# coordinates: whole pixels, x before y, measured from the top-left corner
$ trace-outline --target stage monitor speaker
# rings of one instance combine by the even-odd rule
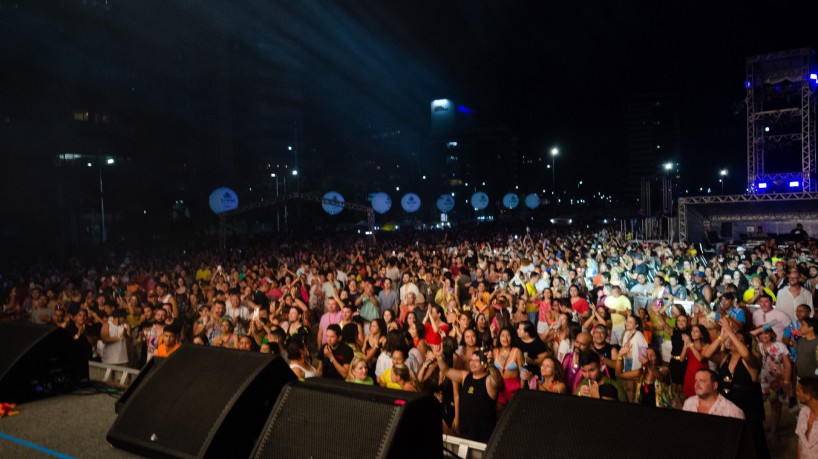
[[[115,413],[119,414],[127,403],[133,393],[141,384],[144,379],[153,371],[157,369],[165,362],[166,358],[162,357],[154,357],[145,364],[137,375],[115,403]]]
[[[206,457],[248,457],[282,387],[297,378],[281,356],[203,346],[184,345],[158,365],[146,365],[146,374],[133,390],[129,390],[126,400],[107,435],[107,440],[116,447],[149,457],[201,458]]]
[[[72,338],[64,329],[52,326],[17,323],[0,323],[0,401],[5,402],[21,403],[56,394],[71,391],[87,385],[89,378],[88,363]]]
[[[257,459],[270,458],[441,458],[443,449],[440,403],[432,396],[428,395],[316,378],[302,382],[293,383],[283,389],[256,445],[252,457]]]
[[[732,459],[756,458],[755,450],[744,421],[725,417],[686,412],[681,410],[646,407],[633,404],[532,391],[518,391],[503,413],[487,445],[483,458],[490,459],[533,457],[544,458],[642,458],[657,457],[657,446],[661,451],[660,457],[667,459],[700,457],[705,450],[707,458]]]

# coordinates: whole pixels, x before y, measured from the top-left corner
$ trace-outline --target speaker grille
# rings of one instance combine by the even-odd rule
[[[348,458],[433,459],[442,457],[442,440],[441,411],[439,402],[431,395],[386,389],[318,378],[312,378],[304,382],[295,382],[284,388],[255,446],[252,458]]]
[[[0,379],[7,373],[16,362],[42,339],[50,333],[55,332],[55,327],[14,323],[0,323],[0,344],[2,344],[0,355]]]
[[[180,457],[200,457],[214,453],[208,450],[214,441],[220,443],[212,448],[228,447],[229,439],[217,437],[217,432],[228,430],[233,438],[236,431],[246,432],[257,429],[246,447],[249,452],[281,386],[295,377],[280,358],[276,358],[287,374],[271,374],[274,360],[273,356],[256,353],[184,345],[154,371],[150,372],[130,397],[109,433],[108,439],[118,446],[137,451],[165,454]],[[264,377],[272,379],[256,381]],[[246,391],[251,384],[254,389]],[[265,392],[259,394],[259,387]],[[253,422],[257,425],[245,425]]]
[[[351,401],[349,397],[336,393],[324,393],[315,388],[290,385],[283,390],[270,421],[274,429],[266,429],[255,458],[310,457],[344,458],[385,457],[400,414],[400,406],[370,399],[357,399]],[[362,415],[350,417],[357,425],[339,422],[340,417],[352,409],[354,404],[354,411]],[[315,454],[317,448],[310,434],[317,435],[322,446],[320,454]]]
[[[655,457],[659,446],[663,459],[698,457],[702,452],[703,445],[707,445],[707,457],[712,458],[737,458],[744,425],[742,421],[726,417],[703,415],[676,410],[651,408],[630,404],[530,391],[519,391],[505,411],[488,443],[484,457],[490,459],[533,457],[563,458],[618,457],[628,458]]]
[[[88,363],[66,331],[52,326],[12,323],[0,324],[0,397],[3,401],[19,403],[73,390],[88,382]]]

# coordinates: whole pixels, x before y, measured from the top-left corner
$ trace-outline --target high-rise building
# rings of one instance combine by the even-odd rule
[[[662,203],[640,203],[641,185],[645,180],[661,182],[662,177],[678,173],[678,162],[681,154],[680,137],[680,109],[678,95],[675,91],[648,91],[629,94],[624,101],[624,125],[626,136],[626,157],[622,159],[625,166],[625,181],[622,185],[623,195],[626,205],[637,208],[655,208]],[[670,172],[666,170],[665,166],[669,162],[675,164]],[[662,196],[659,191],[652,196]]]

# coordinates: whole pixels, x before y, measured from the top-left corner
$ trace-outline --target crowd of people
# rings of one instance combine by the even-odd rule
[[[818,457],[818,435],[812,427],[818,411],[818,315],[814,310],[818,288],[818,245],[808,238],[780,246],[774,239],[752,246],[731,246],[717,252],[678,242],[640,242],[609,230],[512,234],[508,231],[466,230],[389,236],[375,243],[332,235],[327,242],[299,241],[227,251],[203,251],[161,255],[111,254],[92,263],[74,259],[63,265],[42,265],[4,274],[0,282],[3,305],[1,320],[19,320],[65,328],[88,359],[138,368],[154,356],[169,356],[183,343],[282,355],[300,379],[320,377],[432,394],[440,401],[443,432],[483,442],[487,441],[499,416],[518,390],[535,390],[740,418],[747,422],[760,457],[769,456],[768,443],[778,443],[782,410],[800,411],[796,429],[801,457]]]

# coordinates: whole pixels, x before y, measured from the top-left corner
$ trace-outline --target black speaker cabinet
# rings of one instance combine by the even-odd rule
[[[441,458],[443,449],[440,403],[433,396],[337,381],[312,378],[304,382],[292,383],[283,389],[256,445],[252,457],[257,459],[274,458]]]
[[[89,377],[88,363],[70,335],[63,329],[52,326],[14,323],[0,323],[0,401],[5,402],[21,403],[56,394],[71,391],[87,385]]]
[[[648,458],[660,456],[664,459],[698,458],[705,451],[708,458],[731,459],[756,457],[751,439],[744,422],[738,419],[673,410],[638,406],[633,404],[532,391],[518,391],[504,412],[487,444],[483,458],[490,459],[535,457],[542,458]]]
[[[282,387],[296,378],[283,358],[264,354],[202,346],[184,345],[158,365],[145,366],[146,375],[134,383],[138,385],[127,392],[127,398],[107,436],[107,440],[116,447],[149,457],[201,458],[206,457],[248,457]]]

